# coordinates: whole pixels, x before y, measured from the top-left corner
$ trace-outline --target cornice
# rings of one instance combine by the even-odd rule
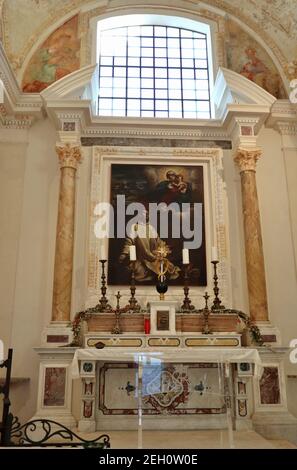
[[[82,137],[90,137],[147,138],[182,139],[229,140],[235,126],[239,123],[253,127],[253,135],[256,135],[270,113],[272,104],[277,100],[257,85],[241,76],[224,68],[219,70],[219,78],[216,83],[217,95],[216,105],[221,109],[219,119],[205,120],[183,119],[169,119],[100,117],[93,114],[93,105],[97,95],[92,83],[96,77],[95,66],[88,66],[65,77],[49,87],[41,93],[46,111],[58,131],[75,129],[80,132]],[[223,94],[219,95],[220,83],[224,85]],[[229,97],[227,101],[222,98],[224,94]],[[240,103],[236,100],[235,96],[240,96]],[[92,99],[81,99],[86,96]]]
[[[0,114],[0,128],[9,129],[21,130],[25,130],[29,129],[34,121],[34,118],[29,116],[19,117],[17,117],[19,118],[2,116]]]
[[[2,127],[11,128],[22,129],[30,127],[34,119],[42,117],[42,101],[39,94],[26,94],[21,91],[9,63],[1,42],[0,43],[0,78],[2,81],[4,89],[3,91],[4,97],[4,101],[1,105],[0,114],[1,123]]]
[[[217,123],[217,127],[213,128],[209,127],[209,123],[206,125],[201,124],[197,125],[197,121],[193,127],[193,123],[187,125],[182,128],[175,126],[171,120],[170,127],[165,125],[158,119],[158,124],[144,123],[137,125],[139,126],[134,125],[130,127],[124,124],[115,124],[111,126],[109,122],[104,124],[102,121],[100,126],[87,127],[82,134],[83,137],[137,137],[161,138],[188,139],[199,139],[204,138],[209,139],[228,139],[228,136],[225,130],[221,128],[220,123]]]
[[[266,126],[274,129],[284,135],[296,135],[297,119],[297,105],[292,103],[288,100],[277,100],[274,104],[272,108],[271,113],[267,121]]]
[[[297,122],[293,123],[294,122],[287,122],[281,121],[276,124],[277,131],[278,129],[281,134],[281,135],[290,136],[296,136],[297,138]]]
[[[145,147],[141,147],[141,155],[151,156],[156,157],[156,155],[161,157],[166,156],[169,158],[180,156],[192,158],[200,157],[213,159],[218,157],[222,155],[222,150],[219,148],[185,148],[151,147],[147,147],[143,146]],[[131,155],[139,155],[139,147],[113,146],[115,147],[107,146],[94,146],[94,150],[95,155],[99,156],[103,155],[107,157],[117,155],[128,157]]]

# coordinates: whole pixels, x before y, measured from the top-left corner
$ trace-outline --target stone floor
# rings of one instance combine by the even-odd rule
[[[239,449],[296,449],[297,447],[285,440],[267,440],[263,437],[254,431],[235,431],[233,434],[233,443],[230,445],[229,435],[227,430],[203,430],[199,431],[143,431],[142,436],[142,448],[151,449],[222,449],[234,448]],[[137,431],[106,431],[111,440],[111,448],[124,449],[138,449],[138,436]],[[86,434],[79,433],[83,438],[90,439],[97,437],[99,433]]]

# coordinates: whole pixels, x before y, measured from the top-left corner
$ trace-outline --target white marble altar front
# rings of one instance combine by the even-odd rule
[[[258,351],[252,348],[240,348],[204,347],[200,348],[184,347],[175,348],[170,346],[155,348],[146,347],[139,351],[132,347],[122,347],[110,346],[100,350],[93,348],[76,350],[71,368],[72,378],[82,378],[82,414],[78,430],[89,432],[99,429],[137,429],[141,417],[141,428],[146,429],[176,429],[229,428],[235,427],[234,392],[234,376],[240,374],[240,363],[245,365],[245,376],[249,381],[254,373],[253,363],[256,367],[261,363]]]
[[[287,409],[285,382],[283,363],[287,348],[252,348],[216,345],[221,339],[238,340],[237,335],[165,335],[106,335],[94,335],[94,341],[106,342],[104,349],[96,349],[94,345],[82,348],[64,347],[34,348],[40,357],[40,372],[37,417],[45,417],[63,422],[71,427],[77,426],[80,432],[93,432],[97,430],[137,430],[139,426],[139,416],[142,416],[141,429],[171,430],[218,429],[238,430],[257,429],[262,435],[294,440],[296,422]],[[72,380],[80,379],[80,418],[77,423],[73,416]],[[145,340],[142,347],[125,346],[120,342],[137,338]],[[185,341],[189,336],[199,344],[199,340],[209,341],[208,346],[185,346]],[[179,347],[167,346],[173,338],[181,341]],[[150,340],[159,341],[157,346],[148,346]],[[87,334],[85,340],[90,342],[91,334]]]

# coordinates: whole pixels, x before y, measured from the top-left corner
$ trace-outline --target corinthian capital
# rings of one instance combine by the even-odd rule
[[[63,145],[57,145],[56,147],[56,151],[58,155],[60,167],[62,168],[67,167],[77,169],[79,163],[81,162],[82,158],[81,150],[80,146],[69,144],[71,143],[67,143]]]
[[[256,171],[256,164],[258,160],[262,154],[262,150],[259,148],[248,149],[239,147],[237,150],[234,160],[238,167],[240,172],[249,171]]]

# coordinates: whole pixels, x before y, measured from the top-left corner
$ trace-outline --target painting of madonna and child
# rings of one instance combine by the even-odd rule
[[[138,165],[114,164],[111,167],[111,182],[110,201],[114,211],[114,220],[118,222],[114,226],[114,237],[109,239],[108,284],[113,285],[129,285],[131,277],[130,248],[133,243],[136,248],[135,277],[136,285],[155,285],[160,265],[157,252],[162,244],[168,250],[166,280],[169,285],[182,286],[184,276],[182,250],[187,247],[184,242],[192,242],[189,247],[189,263],[187,267],[190,285],[205,286],[207,282],[205,239],[203,166]],[[141,204],[141,210],[135,212],[136,203]],[[124,233],[119,224],[119,219],[125,227]],[[119,216],[124,213],[124,221]]]

